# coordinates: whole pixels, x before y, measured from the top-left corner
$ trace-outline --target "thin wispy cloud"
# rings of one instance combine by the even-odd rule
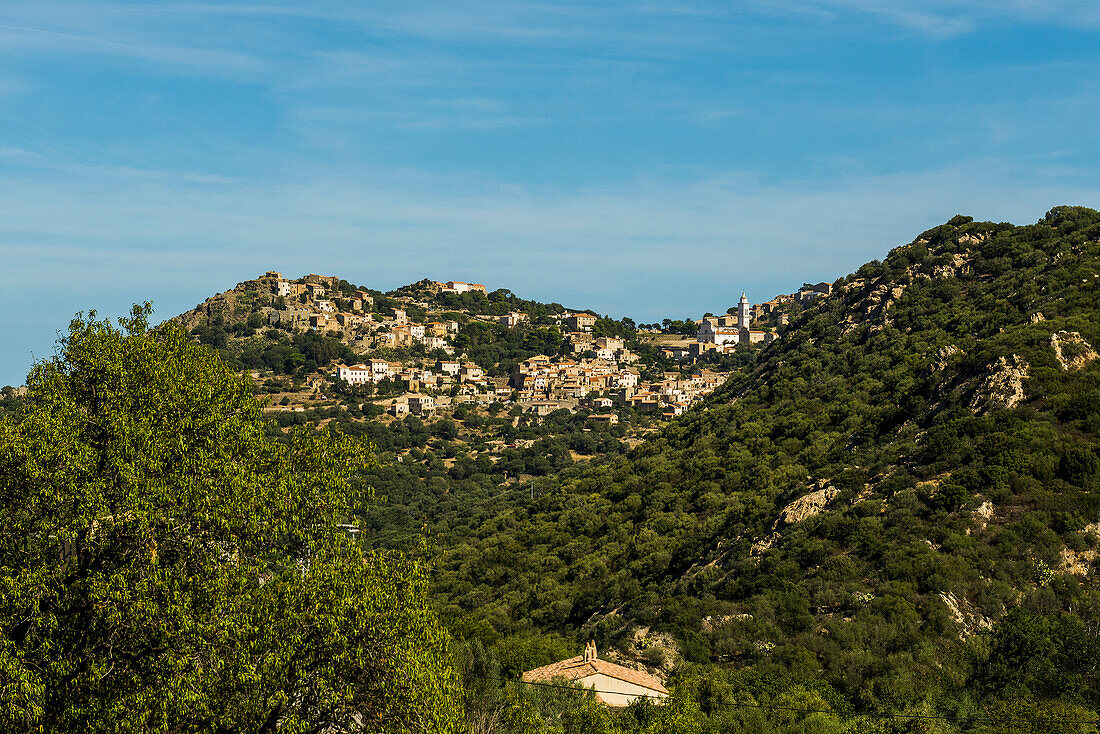
[[[88,259],[116,261],[121,269],[134,252],[176,251],[184,242],[199,248],[233,248],[224,260],[260,265],[270,258],[335,267],[361,253],[366,259],[392,250],[419,254],[401,261],[381,257],[370,265],[407,278],[422,273],[429,262],[478,271],[504,256],[541,278],[548,268],[564,276],[543,289],[568,288],[575,256],[584,256],[593,272],[608,272],[629,253],[631,261],[655,279],[677,273],[695,282],[726,282],[729,269],[737,268],[745,279],[800,277],[791,271],[792,258],[813,271],[839,251],[849,252],[851,267],[899,242],[882,240],[883,230],[916,233],[923,224],[933,224],[961,210],[996,219],[1038,218],[1049,204],[1069,196],[1096,197],[1100,190],[1061,186],[1040,163],[1015,171],[987,161],[984,166],[845,178],[826,186],[808,181],[763,186],[752,173],[731,172],[695,178],[649,179],[619,186],[570,190],[519,188],[485,180],[448,181],[428,174],[362,171],[354,178],[313,177],[280,186],[125,169],[77,168],[60,177],[0,184],[0,234],[5,241],[22,240],[19,252],[61,253],[74,258],[76,243],[85,242]],[[974,189],[976,175],[996,183]],[[868,229],[867,212],[877,212],[875,228]],[[126,233],[119,233],[117,221],[128,222]],[[673,291],[689,285],[672,281]],[[556,257],[545,262],[549,247]]]
[[[48,354],[52,333],[80,308],[124,311],[129,303],[152,298],[166,317],[263,270],[334,272],[374,287],[392,287],[423,277],[475,280],[521,293],[646,319],[724,309],[731,287],[762,299],[811,279],[835,277],[960,211],[982,218],[1031,222],[1056,203],[1098,204],[1100,85],[1100,6],[1069,0],[759,0],[581,1],[365,0],[209,3],[11,0],[0,5],[0,303],[0,330],[6,334],[0,384],[21,380],[31,350]]]
[[[1100,27],[1100,7],[1088,0],[841,0],[770,0],[760,5],[775,13],[790,13],[814,18],[819,21],[844,22],[855,16],[874,18],[884,24],[906,29],[936,38],[948,38],[977,32],[991,24],[1029,23],[1077,30]]]

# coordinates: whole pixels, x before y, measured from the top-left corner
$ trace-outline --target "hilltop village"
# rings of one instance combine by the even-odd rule
[[[682,414],[721,384],[747,353],[777,339],[788,318],[801,304],[829,294],[830,284],[821,284],[753,306],[744,294],[727,315],[649,325],[517,298],[507,290],[489,291],[480,283],[424,280],[389,293],[353,285],[335,276],[307,275],[293,280],[271,271],[211,298],[178,318],[194,337],[219,349],[252,377],[257,393],[266,397],[267,409],[284,427],[304,421],[322,425],[334,419],[402,421],[406,416],[435,421],[478,414],[515,427],[537,425],[549,416],[574,416],[575,430],[609,431],[630,443],[660,423]],[[488,449],[523,444],[500,440],[502,433],[467,420]]]

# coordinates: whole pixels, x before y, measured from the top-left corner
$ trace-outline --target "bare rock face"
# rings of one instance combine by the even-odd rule
[[[974,516],[987,522],[993,518],[994,514],[994,506],[992,502],[986,499],[981,505],[974,510]]]
[[[930,273],[925,277],[940,278],[949,278],[969,274],[971,270],[970,259],[967,254],[957,253],[952,256],[951,264],[945,264],[934,267]],[[978,243],[982,240],[965,235],[958,241],[962,244],[974,243]]]
[[[994,504],[986,498],[978,507],[974,509],[972,515],[976,529],[984,530],[993,519],[995,515],[995,509]],[[972,529],[967,527],[966,534],[969,535],[972,533]]]
[[[1061,550],[1060,557],[1060,568],[1058,569],[1061,573],[1071,575],[1088,576],[1090,571],[1090,567],[1097,557],[1097,551],[1093,550],[1083,550],[1078,553],[1066,547]]]
[[[821,489],[799,498],[786,506],[780,513],[779,522],[785,524],[794,524],[810,518],[822,512],[828,503],[839,494],[839,490],[834,487],[830,486]]]
[[[237,293],[235,289],[211,296],[191,310],[180,315],[178,319],[185,329],[189,330],[200,324],[204,324],[218,317],[230,323],[237,309]]]
[[[978,245],[988,239],[988,235],[984,233],[973,234],[967,233],[958,238],[958,243],[964,245]]]
[[[1081,337],[1079,332],[1058,331],[1051,335],[1050,343],[1062,370],[1066,372],[1070,372],[1084,368],[1098,357],[1097,353],[1087,341]]]
[[[1025,396],[1023,385],[1028,376],[1029,368],[1027,361],[1015,354],[1008,357],[1000,357],[991,367],[989,372],[979,383],[969,403],[972,410],[978,414],[985,414],[996,408],[1014,408],[1024,400]]]
[[[666,680],[669,673],[681,659],[679,648],[675,641],[667,634],[652,632],[649,627],[641,627],[633,630],[631,637],[622,650],[611,648],[599,651],[600,658],[624,667],[652,675],[662,682]]]
[[[933,363],[934,369],[942,371],[948,367],[952,358],[956,355],[961,354],[961,350],[955,345],[948,345],[937,350],[937,358]]]
[[[779,533],[775,532],[766,537],[755,541],[750,548],[750,558],[757,558],[774,545],[781,537]]]
[[[965,598],[961,598],[950,592],[940,592],[939,597],[947,607],[952,619],[959,628],[960,637],[966,638],[978,632],[992,628],[992,620],[978,612]]]
[[[704,632],[711,632],[715,630],[720,629],[732,622],[744,622],[753,620],[753,615],[748,613],[741,613],[737,614],[705,616],[701,621],[701,626]]]
[[[1030,317],[1030,324],[1036,324],[1046,320],[1045,315],[1041,312],[1037,312]]]

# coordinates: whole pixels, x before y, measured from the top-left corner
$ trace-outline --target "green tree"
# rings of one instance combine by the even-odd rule
[[[336,526],[356,501],[355,471],[373,462],[367,446],[335,432],[294,433],[285,445],[266,436],[262,413],[247,384],[174,325],[148,330],[148,303],[118,324],[77,315],[53,359],[36,363],[28,377],[28,410],[20,422],[0,421],[0,504],[5,521],[0,533],[0,729],[11,731],[343,731],[358,725],[368,732],[452,731],[457,720],[454,672],[446,665],[446,636],[425,603],[425,571],[411,562],[368,556]]]

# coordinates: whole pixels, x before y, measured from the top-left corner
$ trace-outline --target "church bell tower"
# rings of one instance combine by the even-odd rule
[[[750,313],[750,306],[744,291],[737,305],[737,329],[748,329],[751,320]]]

